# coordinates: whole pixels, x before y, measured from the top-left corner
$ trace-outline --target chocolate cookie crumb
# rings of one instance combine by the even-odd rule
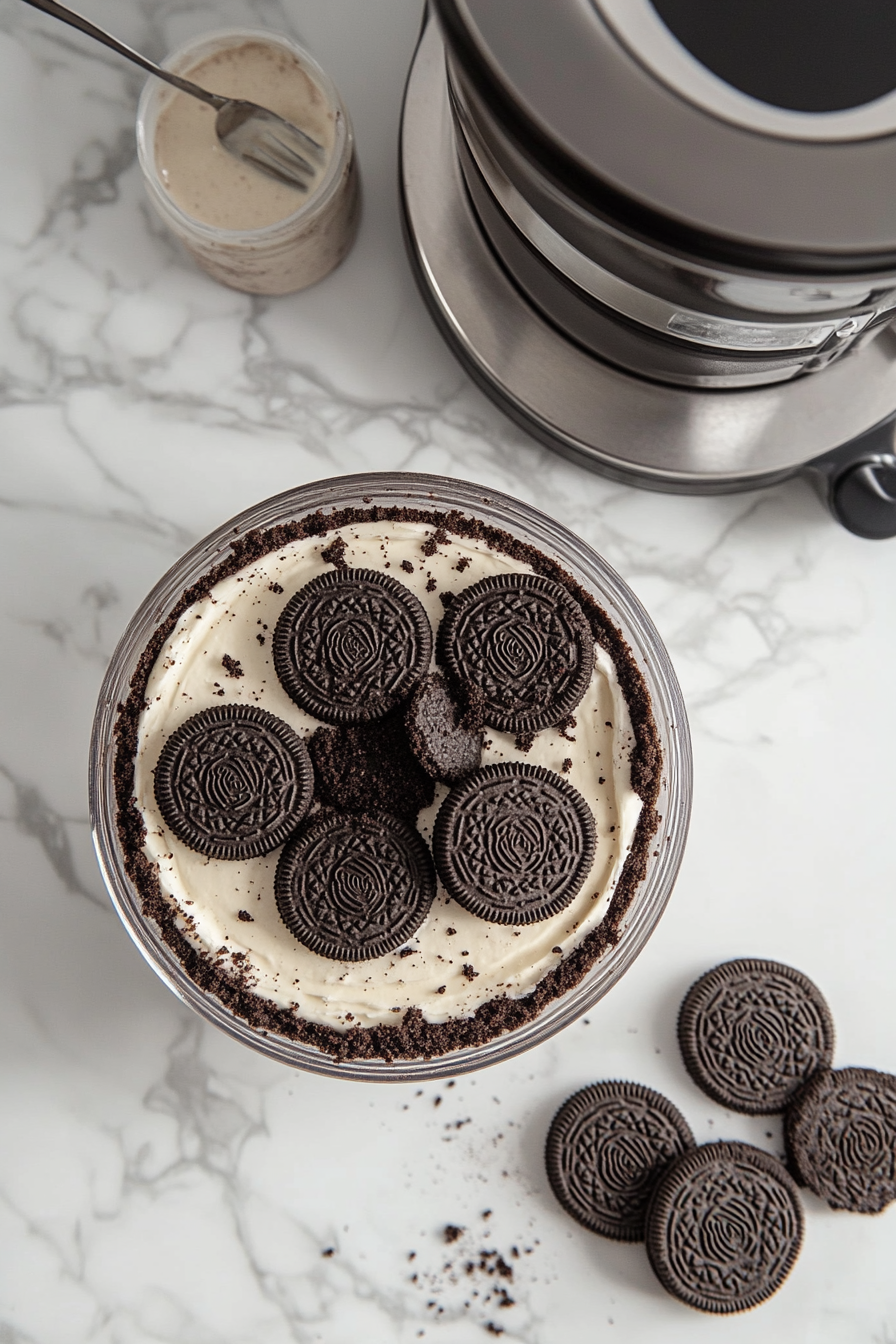
[[[431,592],[435,591],[437,587],[437,583],[435,579],[429,578],[426,585],[426,591]]]
[[[408,574],[413,574],[415,571],[413,563],[407,559],[401,560],[400,568]]]
[[[531,748],[535,739],[535,733],[530,731],[524,731],[517,734],[515,741],[515,746],[520,752],[527,753]]]
[[[559,735],[566,740],[571,742],[575,742],[577,738],[570,736],[567,730],[571,730],[576,727],[576,720],[574,715],[570,714],[564,718],[556,725]]]
[[[239,661],[229,655],[225,654],[222,658],[222,664],[230,677],[239,678],[244,676],[244,671]]]
[[[479,976],[479,972],[477,972],[471,964],[464,964],[462,967],[462,973],[465,978],[470,981]]]
[[[563,761],[561,765],[561,773],[569,773],[572,767],[573,762],[571,758],[567,757]]]
[[[256,639],[260,646],[264,646],[266,641],[265,636],[260,633],[256,634]]]
[[[453,568],[458,572],[463,573],[468,568],[471,563],[470,557],[461,557],[457,562]]]
[[[449,539],[444,527],[439,526],[426,541],[421,544],[421,549],[424,555],[428,557],[432,557],[436,554],[438,546],[447,544]]]
[[[242,909],[238,911],[238,919],[243,922],[254,922],[254,917],[247,911]]]
[[[276,582],[273,582],[268,585],[268,590],[278,595],[284,592],[283,586]]]
[[[325,548],[321,551],[321,558],[326,562],[331,564],[337,569],[342,569],[349,568],[344,558],[346,548],[346,544],[342,537],[337,535],[329,546]]]
[[[465,1228],[457,1225],[447,1224],[444,1229],[443,1235],[445,1243],[451,1244],[457,1241],[463,1235]]]
[[[372,722],[332,728],[319,727],[308,740],[308,749],[314,767],[317,797],[324,804],[351,812],[387,811],[414,821],[421,809],[431,805],[435,796],[434,781],[421,766],[411,748],[402,714],[395,712]]]
[[[445,932],[447,936],[452,936],[456,934],[456,930],[452,927],[448,927]]]

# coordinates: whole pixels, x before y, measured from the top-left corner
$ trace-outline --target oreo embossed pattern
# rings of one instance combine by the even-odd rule
[[[821,1069],[788,1110],[784,1131],[789,1163],[798,1180],[835,1209],[871,1214],[880,1212],[896,1198],[896,1077],[866,1068]]]
[[[834,1028],[829,1008],[817,987],[801,972],[776,962],[745,959],[727,962],[698,979],[684,999],[678,1021],[678,1038],[685,1066],[698,1086],[721,1105],[745,1114],[772,1114],[782,1112],[809,1077],[833,1058]]]
[[[536,731],[559,721],[579,704],[591,675],[591,634],[580,607],[560,585],[541,576],[508,575],[489,577],[469,587],[453,602],[439,630],[440,659],[458,683],[473,682],[485,695],[484,721],[501,731]]]
[[[548,1134],[545,1153],[547,1172],[553,1191],[567,1212],[589,1230],[619,1241],[643,1241],[646,1208],[659,1175],[676,1158],[696,1143],[688,1124],[674,1105],[659,1093],[635,1083],[607,1082],[587,1087],[570,1097],[555,1115]]]
[[[224,705],[195,714],[174,733],[162,750],[155,776],[155,795],[162,815],[175,834],[188,846],[212,858],[237,859],[257,856],[277,849],[299,824],[310,806],[314,786],[311,763],[304,743],[285,722],[253,706]]]
[[[747,1144],[722,1142],[704,1145],[682,1156],[660,1180],[653,1194],[646,1216],[646,1247],[652,1268],[666,1290],[692,1307],[707,1312],[727,1314],[754,1308],[775,1293],[792,1269],[802,1245],[804,1220],[797,1189],[784,1167],[770,1155]]]
[[[438,812],[433,838],[433,848],[438,872],[451,898],[480,918],[503,924],[529,924],[552,916],[568,905],[580,888],[592,864],[596,841],[593,817],[582,795],[558,776],[542,767],[513,763],[488,766],[473,772],[453,788]]]

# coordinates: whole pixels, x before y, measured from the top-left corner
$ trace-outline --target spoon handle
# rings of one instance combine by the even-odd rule
[[[54,0],[24,0],[35,8],[70,25],[105,45],[132,62],[184,92],[196,97],[218,109],[225,105],[229,100],[222,96],[214,94],[160,67],[88,20]]]

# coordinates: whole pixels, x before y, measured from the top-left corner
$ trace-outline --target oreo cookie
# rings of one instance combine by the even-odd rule
[[[861,1067],[819,1071],[789,1108],[785,1118],[785,1136],[789,1165],[799,1181],[835,1209],[877,1214],[896,1198],[896,1076]]]
[[[426,916],[436,893],[436,880],[430,853],[417,830],[400,818],[386,813],[348,814],[326,810],[311,818],[284,849],[274,878],[277,907],[285,926],[302,944],[318,955],[336,960],[355,962],[378,958],[398,948],[413,935]]]
[[[552,1189],[564,1209],[589,1230],[615,1240],[631,1242],[643,1240],[646,1208],[658,1178],[673,1160],[695,1145],[691,1130],[677,1108],[661,1094],[637,1084],[622,1082],[605,1082],[584,1088],[569,1098],[555,1115],[546,1142],[546,1169]]]
[[[771,961],[741,959],[724,963],[706,974],[691,987],[682,1004],[678,1022],[678,1037],[685,1066],[696,1084],[713,1099],[729,1109],[748,1114],[781,1113],[814,1071],[831,1063],[834,1044],[834,1026],[828,1006],[817,987],[806,976],[791,967]]]
[[[473,914],[497,924],[522,925],[546,919],[564,909],[579,891],[592,866],[596,842],[595,826],[590,809],[578,791],[559,776],[543,767],[521,763],[501,763],[480,768],[455,785],[437,814],[433,835],[433,851],[438,873],[449,895]]]
[[[213,858],[234,860],[256,857],[277,848],[296,830],[308,810],[313,792],[313,772],[305,744],[285,721],[255,706],[229,704],[203,710],[184,722],[166,742],[155,770],[155,798],[164,821],[176,837],[193,850]]]
[[[407,711],[406,724],[411,748],[423,768],[432,778],[452,784],[481,766],[483,739],[481,719],[482,693],[476,688],[468,688],[472,694],[454,696],[445,678],[437,673],[423,677],[413,695]],[[460,700],[467,701],[463,709]]]
[[[745,1143],[726,1142],[703,1145],[679,1157],[658,1182],[648,1206],[644,1231],[649,1262],[665,1290],[698,1311],[723,1314],[739,1312],[759,1305],[775,1293],[790,1273],[801,1249],[804,1219],[797,1187],[783,1166],[768,1154]]]
[[[456,682],[470,682],[479,687],[485,696],[484,723],[496,729],[509,732],[534,731],[559,723],[579,704],[589,683],[594,664],[594,642],[590,627],[579,605],[564,587],[542,576],[513,573],[485,578],[456,595],[441,623],[438,637],[439,659]]]
[[[432,631],[427,615],[415,595],[395,578],[377,571],[345,568],[322,574],[309,582],[291,598],[278,619],[273,640],[274,665],[281,684],[298,706],[321,721],[334,724],[351,723],[380,718],[409,695],[429,667],[432,653]]]

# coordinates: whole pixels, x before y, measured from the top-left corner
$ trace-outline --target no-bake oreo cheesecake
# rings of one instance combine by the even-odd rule
[[[624,640],[601,608],[554,560],[508,533],[460,514],[376,507],[318,514],[234,540],[231,557],[190,588],[148,643],[117,721],[115,778],[119,834],[129,877],[141,895],[143,910],[195,983],[256,1029],[314,1046],[337,1059],[428,1057],[483,1043],[530,1020],[579,981],[619,936],[656,828],[661,759],[647,688]]]

